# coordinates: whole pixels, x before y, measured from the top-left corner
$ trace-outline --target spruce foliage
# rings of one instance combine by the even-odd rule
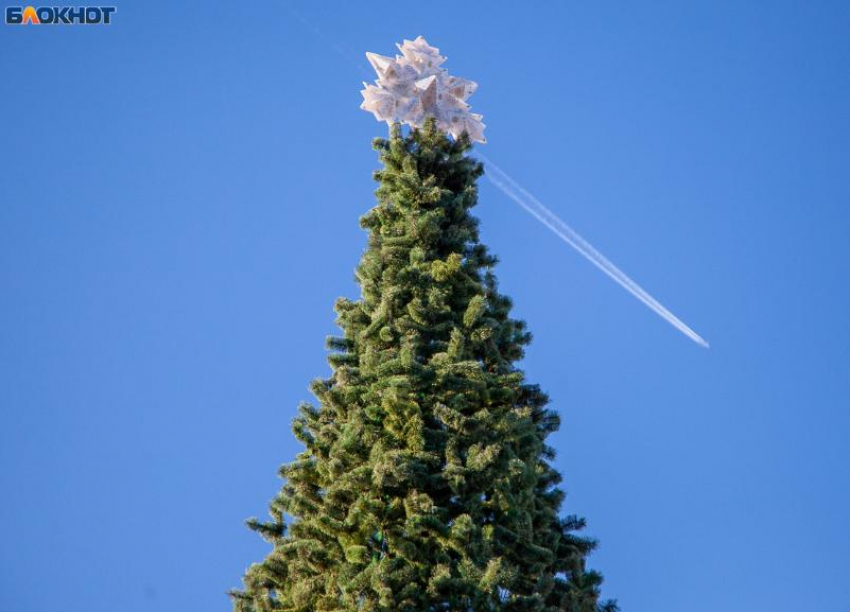
[[[522,321],[510,318],[511,300],[499,293],[492,269],[496,260],[479,241],[477,220],[469,214],[477,199],[476,179],[484,173],[482,165],[465,154],[471,147],[467,137],[451,140],[431,121],[405,135],[394,125],[390,138],[374,140],[384,168],[376,172],[378,204],[360,219],[369,234],[368,245],[356,272],[363,296],[357,301],[340,298],[335,305],[342,336],[327,339],[332,376],[311,383],[320,406],[302,405],[292,429],[306,449],[279,471],[286,482],[271,504],[271,522],[248,521],[274,548],[265,560],[248,568],[243,590],[232,592],[236,612],[290,611],[295,612],[612,612],[614,603],[598,603],[600,575],[585,568],[585,559],[596,543],[575,533],[585,525],[582,519],[558,514],[565,494],[557,487],[562,477],[550,466],[555,452],[544,440],[560,426],[557,414],[546,407],[548,397],[515,366],[531,337]]]

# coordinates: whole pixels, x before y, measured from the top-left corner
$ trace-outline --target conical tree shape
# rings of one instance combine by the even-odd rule
[[[302,405],[292,430],[307,449],[280,470],[286,484],[271,505],[272,522],[248,521],[275,547],[265,560],[248,568],[243,591],[232,592],[236,612],[286,611],[405,612],[591,612],[616,609],[613,603],[598,604],[599,574],[585,569],[585,559],[595,543],[574,533],[583,527],[582,519],[558,515],[564,494],[557,486],[562,478],[550,465],[555,452],[544,441],[560,424],[556,413],[546,408],[547,397],[514,366],[531,338],[523,322],[510,318],[511,301],[498,293],[492,270],[496,260],[479,241],[476,219],[469,214],[477,199],[476,179],[484,172],[481,164],[464,154],[471,147],[467,137],[452,141],[431,122],[404,137],[396,125],[389,138],[374,141],[385,168],[376,172],[378,205],[362,217],[361,224],[369,233],[368,247],[356,272],[363,294],[359,301],[340,299],[335,306],[343,337],[328,339],[333,376],[311,386],[321,406]]]

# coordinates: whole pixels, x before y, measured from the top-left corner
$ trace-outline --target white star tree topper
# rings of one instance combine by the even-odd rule
[[[434,117],[440,129],[450,134],[456,139],[466,130],[471,141],[484,143],[482,115],[470,113],[470,105],[465,102],[477,89],[477,84],[469,80],[449,75],[446,69],[441,67],[446,58],[440,55],[438,49],[429,45],[423,37],[419,36],[413,41],[406,40],[397,46],[403,55],[393,58],[373,53],[366,53],[366,57],[378,75],[374,85],[364,83],[365,89],[361,91],[364,100],[360,108],[374,114],[377,120],[391,124],[398,122],[420,128],[428,117]]]

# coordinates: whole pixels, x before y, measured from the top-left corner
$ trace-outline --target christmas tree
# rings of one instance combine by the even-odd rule
[[[306,450],[280,470],[286,483],[271,504],[271,521],[250,520],[248,524],[274,546],[270,555],[247,570],[243,590],[232,592],[236,612],[331,612],[592,612],[616,610],[612,602],[599,603],[600,574],[586,568],[586,558],[596,543],[577,534],[585,524],[581,518],[560,515],[564,493],[557,487],[562,478],[551,465],[555,452],[545,439],[559,427],[559,416],[547,406],[547,396],[515,366],[531,337],[523,322],[510,317],[511,300],[499,293],[493,270],[496,260],[479,241],[478,220],[470,214],[484,166],[467,154],[472,146],[468,127],[451,139],[434,111],[416,121],[405,135],[395,122],[389,139],[374,140],[384,168],[376,171],[378,204],[360,219],[369,234],[368,246],[355,273],[363,294],[358,301],[340,298],[335,305],[342,336],[327,339],[332,375],[311,384],[319,405],[302,404],[292,430]]]

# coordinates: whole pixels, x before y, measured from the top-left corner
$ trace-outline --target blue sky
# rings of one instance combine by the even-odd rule
[[[338,295],[356,296],[352,272],[366,241],[357,218],[374,203],[372,138],[387,129],[358,108],[366,51],[390,54],[396,41],[423,34],[446,54],[451,72],[480,82],[471,102],[488,124],[485,152],[713,345],[701,350],[615,285],[485,181],[480,188],[482,238],[502,260],[496,272],[536,337],[523,364],[529,378],[548,391],[565,424],[552,439],[568,493],[565,511],[584,515],[601,546],[591,563],[606,575],[605,595],[618,598],[625,612],[850,610],[850,241],[850,6],[846,2],[572,3],[465,2],[293,4],[282,1],[265,3],[120,3],[111,27],[0,27],[2,143],[0,157],[0,609],[27,612],[229,610],[225,593],[268,547],[242,525],[245,518],[262,515],[280,484],[275,470],[299,450],[288,426],[311,378],[327,375],[323,338],[334,331],[332,305]]]

